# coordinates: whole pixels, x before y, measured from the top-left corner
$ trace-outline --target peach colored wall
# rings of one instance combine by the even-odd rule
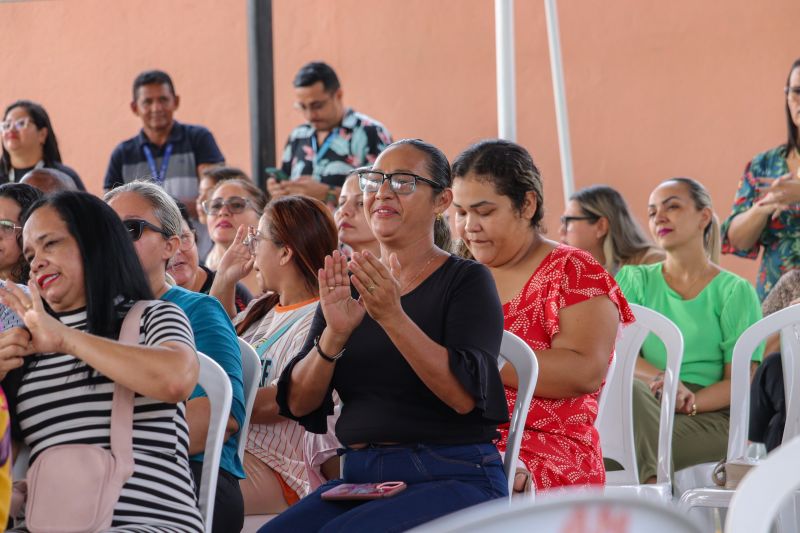
[[[754,154],[784,141],[783,87],[790,62],[800,54],[796,36],[796,21],[800,19],[800,4],[795,0],[756,2],[749,0],[641,0],[631,1],[563,0],[558,3],[576,183],[576,187],[605,182],[622,191],[638,218],[644,222],[648,194],[655,184],[673,175],[695,176],[709,187],[720,217],[727,216],[743,166]],[[314,58],[329,61],[340,73],[349,103],[383,121],[396,137],[419,136],[441,146],[451,158],[472,141],[496,134],[494,3],[490,0],[336,0],[276,0],[274,4],[276,45],[276,108],[279,138],[299,119],[291,109],[291,78],[299,65]],[[517,60],[518,140],[532,152],[544,175],[548,228],[556,238],[563,199],[543,1],[517,0],[515,33]],[[756,262],[724,256],[723,266],[754,280]]]
[[[788,65],[800,53],[795,36],[800,4],[795,0],[710,0],[635,1],[563,0],[558,2],[577,187],[604,182],[621,189],[641,221],[649,192],[658,181],[677,174],[699,178],[711,189],[720,216],[727,216],[741,169],[751,156],[782,141],[785,134],[782,91]],[[0,86],[0,104],[23,96],[41,101],[51,113],[66,162],[77,168],[93,192],[98,192],[110,151],[117,142],[134,134],[140,125],[128,109],[131,79],[143,68],[160,67],[172,73],[183,104],[176,117],[211,128],[229,162],[249,169],[246,0],[142,0],[135,2],[96,0],[50,1],[0,4],[0,32],[6,36],[0,49],[0,65],[5,66],[6,78]],[[276,127],[279,146],[300,118],[292,108],[291,78],[302,63],[318,58],[330,62],[340,74],[348,103],[386,123],[396,137],[418,136],[440,145],[451,158],[472,141],[496,134],[496,117],[493,0],[274,0]],[[540,0],[516,0],[518,140],[531,150],[546,179],[547,224],[555,237],[563,203],[543,4]],[[756,263],[726,256],[722,265],[753,279]]]
[[[17,98],[28,98],[42,103],[50,114],[65,163],[77,170],[91,192],[101,193],[103,176],[112,150],[117,143],[136,134],[142,125],[129,108],[133,78],[142,70],[160,68],[171,74],[182,103],[175,118],[185,122],[205,125],[210,128],[228,161],[248,169],[250,162],[249,107],[248,103],[246,10],[244,1],[208,0],[144,0],[128,1],[84,0],[0,3],[0,35],[4,36],[0,51],[5,79],[0,85],[0,104],[3,108]]]

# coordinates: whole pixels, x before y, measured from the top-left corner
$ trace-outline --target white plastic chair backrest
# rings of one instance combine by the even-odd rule
[[[800,306],[791,306],[765,317],[749,327],[741,334],[733,349],[731,372],[731,393],[730,422],[727,457],[731,459],[744,456],[746,451],[749,425],[751,360],[753,353],[761,343],[774,333],[781,332],[782,359],[790,360],[783,368],[792,368],[790,374],[784,374],[786,395],[787,415],[783,438],[785,442],[800,432],[798,397],[800,387],[792,386],[800,365],[793,359],[800,356],[800,341],[797,337],[800,326]]]
[[[563,533],[611,532],[632,533],[701,533],[701,529],[691,520],[670,506],[632,497],[607,496],[591,493],[573,494],[542,498],[532,501],[526,499],[496,500],[468,508],[428,523],[414,529],[409,533],[528,533],[532,531]]]
[[[200,367],[198,383],[204,390],[210,402],[210,418],[205,446],[201,481],[199,491],[198,503],[205,525],[205,532],[210,533],[212,528],[218,473],[227,422],[230,414],[232,398],[232,389],[229,378],[221,366],[205,354],[198,352]]]
[[[598,397],[597,404],[597,415],[595,421],[595,427],[599,429],[602,418],[605,412],[605,405],[607,397],[606,392],[607,386],[613,377],[616,370],[617,360],[616,349],[612,354],[611,360],[608,366],[604,385]]]
[[[785,442],[800,434],[800,387],[795,386],[800,380],[800,305],[795,305],[781,311],[787,311],[786,317],[797,316],[797,321],[781,329],[781,354],[785,391],[785,397],[787,409],[783,440]]]
[[[632,390],[636,362],[642,345],[649,334],[653,333],[662,341],[666,349],[667,359],[661,403],[658,448],[657,483],[670,483],[671,447],[676,393],[683,353],[683,337],[676,325],[660,313],[639,305],[630,304],[636,319],[634,323],[625,327],[616,345],[616,370],[606,384],[605,414],[598,425],[603,455],[620,463],[624,470],[607,472],[607,484],[619,484],[638,485],[639,481],[633,435]]]
[[[797,473],[797,468],[800,463],[800,438],[796,437],[787,441],[773,451],[744,477],[735,491],[731,500],[725,526],[725,533],[753,533],[768,532],[782,505],[793,492],[800,487],[800,477]]]
[[[501,357],[512,365],[518,378],[517,398],[510,421],[508,439],[504,461],[504,469],[508,479],[509,494],[512,494],[517,461],[524,432],[525,423],[538,377],[538,363],[534,353],[528,344],[511,332],[504,331],[501,344],[500,353]]]
[[[243,464],[244,458],[244,454],[249,428],[249,424],[260,380],[262,367],[259,356],[250,344],[241,338],[238,338],[241,356],[244,391],[245,411],[245,415],[242,427],[239,432],[238,453],[239,459]]]

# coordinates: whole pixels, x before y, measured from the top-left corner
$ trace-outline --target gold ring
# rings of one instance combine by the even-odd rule
[[[374,285],[370,285],[372,286],[368,286],[367,289],[368,292],[371,293],[376,289],[376,286]]]

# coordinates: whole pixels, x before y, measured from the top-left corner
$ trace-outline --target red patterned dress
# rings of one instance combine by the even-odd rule
[[[534,396],[527,417],[519,457],[531,473],[537,491],[567,485],[602,485],[606,480],[598,434],[594,426],[599,391],[578,397],[555,400]],[[517,335],[529,344],[534,351],[549,350],[553,338],[559,331],[559,312],[562,308],[579,303],[599,295],[606,295],[618,307],[621,324],[628,324],[634,321],[634,317],[618,285],[603,267],[588,253],[568,246],[560,245],[547,255],[519,294],[504,305],[505,329]],[[510,414],[516,401],[517,389],[505,387],[506,396]],[[508,435],[507,426],[500,429],[501,437],[498,448],[505,451]]]

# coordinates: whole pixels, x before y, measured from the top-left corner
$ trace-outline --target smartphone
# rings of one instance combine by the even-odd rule
[[[406,488],[406,483],[401,481],[391,481],[381,483],[343,484],[337,486],[322,493],[320,497],[324,500],[340,501],[345,500],[371,500],[392,497]]]
[[[289,180],[290,179],[289,175],[285,173],[282,169],[274,167],[267,167],[263,170],[267,176],[267,178],[272,177],[279,181]]]

